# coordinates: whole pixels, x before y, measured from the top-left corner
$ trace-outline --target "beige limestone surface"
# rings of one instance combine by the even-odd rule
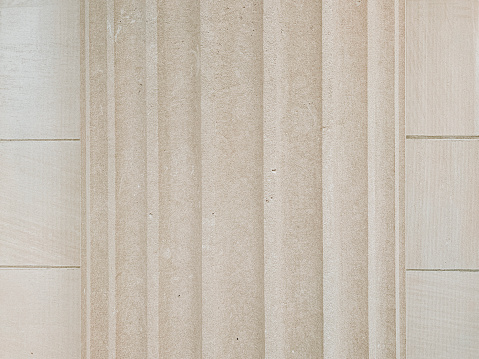
[[[82,206],[82,352],[86,358],[300,358],[405,357],[404,216],[404,3],[400,1],[285,1],[189,1],[184,2],[111,0],[103,2],[89,1],[82,3],[82,149],[83,153]]]
[[[80,83],[80,2],[76,0],[0,0],[0,359],[40,358],[45,359],[81,359],[81,294],[80,247],[81,207]]]
[[[477,79],[477,47],[479,11],[479,2],[475,0],[406,0],[407,46],[406,87],[406,205],[407,333],[407,358],[479,358],[479,327],[478,323],[479,303],[477,296],[478,275],[477,200],[478,160]]]
[[[405,3],[401,0],[247,1],[67,0],[0,0],[0,47],[5,56],[0,58],[0,105],[0,159],[7,170],[0,175],[6,185],[0,191],[14,211],[2,208],[1,219],[22,227],[19,236],[11,225],[0,231],[2,286],[0,320],[9,324],[0,334],[8,349],[4,358],[24,358],[24,348],[40,358],[368,358],[404,358],[406,353],[404,217]],[[20,209],[23,205],[33,214],[27,219]]]

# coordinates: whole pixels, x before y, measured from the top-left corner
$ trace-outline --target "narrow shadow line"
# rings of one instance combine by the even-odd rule
[[[72,138],[68,139],[0,139],[0,142],[50,142],[69,141],[80,141],[80,139],[77,139]]]
[[[413,271],[432,272],[479,272],[479,269],[406,269],[406,271]]]
[[[406,139],[424,139],[439,140],[446,139],[444,140],[451,139],[466,140],[470,140],[479,139],[479,135],[472,136],[458,135],[452,135],[448,136],[446,135],[442,136],[416,135],[406,135]]]
[[[60,266],[51,265],[53,266],[45,265],[0,265],[0,269],[78,269],[81,267],[79,266]]]

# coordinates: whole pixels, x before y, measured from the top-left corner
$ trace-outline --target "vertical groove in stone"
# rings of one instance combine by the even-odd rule
[[[115,59],[114,36],[113,30],[114,24],[114,0],[107,0],[106,9],[107,13],[106,20],[107,52],[106,56],[107,68],[106,74],[107,78],[107,116],[108,156],[107,172],[108,174],[108,195],[108,238],[108,308],[109,312],[108,321],[108,351],[109,359],[116,359],[116,332],[117,328],[116,323],[116,253],[116,169],[115,156],[116,152],[115,125],[115,88],[114,63]]]
[[[87,226],[86,230],[87,242],[87,274],[89,282],[89,292],[88,304],[90,308],[88,317],[89,321],[89,346],[86,354],[92,358],[108,358],[109,325],[107,325],[109,316],[109,252],[108,239],[109,235],[108,180],[108,125],[106,117],[108,105],[107,86],[107,38],[106,25],[107,11],[106,2],[89,2],[89,30],[88,34],[89,60],[89,70],[86,77],[90,91],[87,101],[89,101],[89,122],[86,129],[87,133],[86,165],[89,170],[87,174]]]
[[[274,2],[192,0],[179,4],[161,0],[109,0],[105,2],[82,2],[82,119],[82,358],[153,358],[164,357],[253,358],[320,357],[333,358],[405,358],[404,230],[404,0],[371,1]]]
[[[161,0],[159,4],[159,36],[158,40],[159,62],[159,148],[160,205],[159,216],[160,227],[159,260],[160,282],[159,322],[160,358],[201,358],[201,255],[202,251],[201,174],[201,125],[200,48],[200,0],[189,0],[179,3]]]
[[[87,168],[86,147],[87,139],[86,135],[87,131],[87,124],[89,120],[87,116],[87,104],[89,100],[87,94],[86,78],[88,75],[87,66],[89,55],[87,48],[88,41],[86,36],[88,29],[88,15],[87,17],[88,9],[87,4],[88,0],[82,0],[80,3],[80,94],[80,109],[81,121],[80,125],[81,151],[81,168],[82,172],[81,185],[81,257],[80,261],[81,269],[81,354],[82,358],[89,359],[87,352],[87,341],[89,344],[89,333],[90,329],[89,320],[89,293],[89,281],[87,280],[89,273],[87,262],[89,262],[87,250],[87,223],[89,216],[86,210],[87,208]]]
[[[396,211],[395,233],[396,241],[396,267],[395,271],[396,303],[396,359],[406,359],[406,287],[405,254],[405,145],[406,141],[405,118],[405,63],[406,59],[405,44],[406,40],[405,35],[405,11],[406,9],[405,0],[395,0],[395,7],[395,102],[395,119],[396,127],[395,137],[396,141],[395,164],[395,183],[396,193],[395,197]]]
[[[203,258],[202,264],[203,330],[203,356],[210,358],[264,358],[264,315],[263,274],[264,267],[263,214],[263,90],[263,53],[262,1],[231,0],[221,1],[206,0],[201,2],[201,99],[202,128]]]
[[[264,10],[264,130],[265,262],[265,306],[266,358],[284,358],[289,357],[322,358],[323,349],[322,286],[322,224],[321,179],[321,2],[307,2],[300,4],[294,0],[281,2],[266,0]]]
[[[115,150],[116,186],[116,265],[117,269],[116,290],[117,316],[116,355],[120,358],[147,358],[147,274],[147,244],[146,235],[147,219],[146,158],[147,147],[146,124],[146,93],[145,0],[115,0],[115,35]]]
[[[396,111],[396,89],[394,85],[396,80],[396,57],[395,0],[368,0],[368,86],[367,90],[368,100],[368,161],[369,183],[368,197],[369,205],[368,219],[369,253],[369,309],[369,357],[374,358],[394,358],[396,354],[396,287],[395,283],[396,267],[396,233],[395,229],[396,215]]]
[[[367,1],[325,0],[323,4],[322,58],[323,62],[323,141],[322,145],[323,153],[323,235],[324,357],[329,358],[367,358],[369,354],[368,341],[368,212],[367,89]]]
[[[263,173],[265,201],[269,199],[264,208],[264,289],[265,311],[265,358],[287,358],[287,351],[285,343],[286,331],[285,309],[283,304],[284,298],[285,283],[282,268],[285,252],[282,241],[278,240],[283,232],[283,224],[281,216],[283,198],[277,195],[281,192],[280,182],[276,175],[281,159],[281,148],[278,144],[281,140],[281,121],[284,109],[280,105],[284,100],[282,81],[278,78],[282,73],[284,60],[282,56],[284,50],[281,38],[281,25],[280,20],[282,13],[281,5],[276,1],[265,0],[263,17],[264,35],[263,49],[264,53],[264,84],[263,88],[264,116],[264,166]]]
[[[146,95],[147,117],[147,205],[148,209],[147,240],[147,288],[148,293],[147,302],[147,359],[158,359],[160,351],[159,330],[160,321],[159,314],[160,291],[159,286],[160,279],[159,254],[159,170],[158,113],[159,109],[158,90],[158,0],[146,0]]]

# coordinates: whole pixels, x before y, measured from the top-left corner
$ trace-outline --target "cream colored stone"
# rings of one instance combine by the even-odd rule
[[[477,135],[477,54],[476,47],[478,11],[478,2],[466,0],[436,1],[428,0],[407,1],[407,112],[406,223],[407,282],[407,358],[474,358],[478,357],[477,294],[478,247],[477,240],[477,158],[478,154]]]
[[[0,139],[36,139],[40,138],[53,139],[78,139],[80,135],[80,61],[80,45],[79,41],[80,25],[79,17],[80,1],[74,0],[0,0]]]
[[[59,359],[81,357],[80,254],[81,151],[80,137],[80,2],[69,0],[0,0],[0,308],[0,359],[44,358]]]
[[[344,1],[319,4],[192,1],[185,7],[164,2],[128,2],[111,0],[105,3],[87,1],[83,7],[85,30],[83,41],[83,155],[83,351],[90,358],[121,357],[137,358],[176,357],[240,358],[335,357],[367,356],[404,357],[403,212],[403,76],[403,49],[402,2],[351,3]],[[340,18],[353,24],[348,28],[343,27]]]
[[[81,175],[80,160],[80,141],[0,141],[0,196],[1,200],[0,221],[0,265],[47,265],[80,266],[80,180]]]
[[[442,359],[457,358],[471,359],[479,357],[479,343],[477,339],[479,335],[479,272],[431,272],[421,271],[417,272],[407,271],[407,314],[408,322],[407,345],[407,359],[435,358]]]
[[[263,101],[264,121],[263,125],[264,239],[265,351],[267,358],[307,357],[316,358],[321,357],[323,351],[322,264],[321,148],[322,104],[321,100],[322,54],[321,38],[322,30],[321,2],[309,1],[300,6],[295,2],[265,1],[263,23],[264,28],[263,47],[264,55]]]
[[[477,240],[479,225],[477,218],[477,204],[479,200],[479,168],[477,161],[479,154],[479,144],[478,140],[416,139],[408,139],[407,144],[407,231],[407,268],[416,269],[477,269],[479,265],[479,244]]]
[[[58,359],[80,359],[80,299],[81,295],[79,291],[80,283],[80,269],[50,268],[16,269],[9,269],[1,268],[0,273],[0,341],[1,345],[0,358],[7,359],[41,358]]]
[[[479,3],[475,0],[449,0],[445,1],[427,0],[407,0],[407,70],[407,135],[479,135],[479,77],[477,73],[478,55],[478,45]]]
[[[2,49],[14,49],[12,56],[2,57],[7,85],[0,88],[0,99],[14,105],[3,112],[0,125],[7,139],[73,139],[78,137],[78,114],[82,117],[81,240],[81,338],[77,336],[78,320],[74,313],[78,278],[69,277],[70,268],[34,269],[28,277],[0,276],[13,295],[3,297],[9,309],[21,283],[29,283],[39,273],[35,310],[60,298],[64,305],[48,319],[69,327],[57,351],[40,346],[46,356],[76,357],[80,344],[84,358],[325,358],[359,357],[404,358],[404,253],[403,249],[404,91],[404,5],[401,0],[375,1],[273,2],[189,0],[185,3],[149,0],[80,1],[81,13],[76,4],[29,0],[0,0],[0,20],[9,27],[0,38]],[[14,242],[10,227],[5,232],[5,264],[20,264],[75,265],[75,194],[75,142],[0,142],[0,156],[6,160],[4,195],[16,206],[21,193],[45,196],[46,215],[31,217],[54,234],[51,243],[41,237]],[[40,22],[39,34],[59,40],[30,52],[33,41],[22,21],[31,21],[41,14],[52,21]],[[18,222],[30,234],[34,231],[19,220],[19,211],[1,212],[8,223]],[[38,75],[32,98],[25,91],[30,69]],[[30,344],[15,334],[7,346]],[[59,285],[66,291],[51,298],[50,289]],[[25,41],[26,55],[10,41]],[[17,173],[32,173],[16,183]],[[76,15],[80,15],[81,28],[79,41]],[[33,125],[15,127],[17,119]],[[81,77],[80,97],[78,92],[78,65]]]

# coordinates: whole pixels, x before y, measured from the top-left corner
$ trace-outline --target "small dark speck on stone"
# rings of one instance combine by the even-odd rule
[[[239,340],[239,338],[236,339]]]

